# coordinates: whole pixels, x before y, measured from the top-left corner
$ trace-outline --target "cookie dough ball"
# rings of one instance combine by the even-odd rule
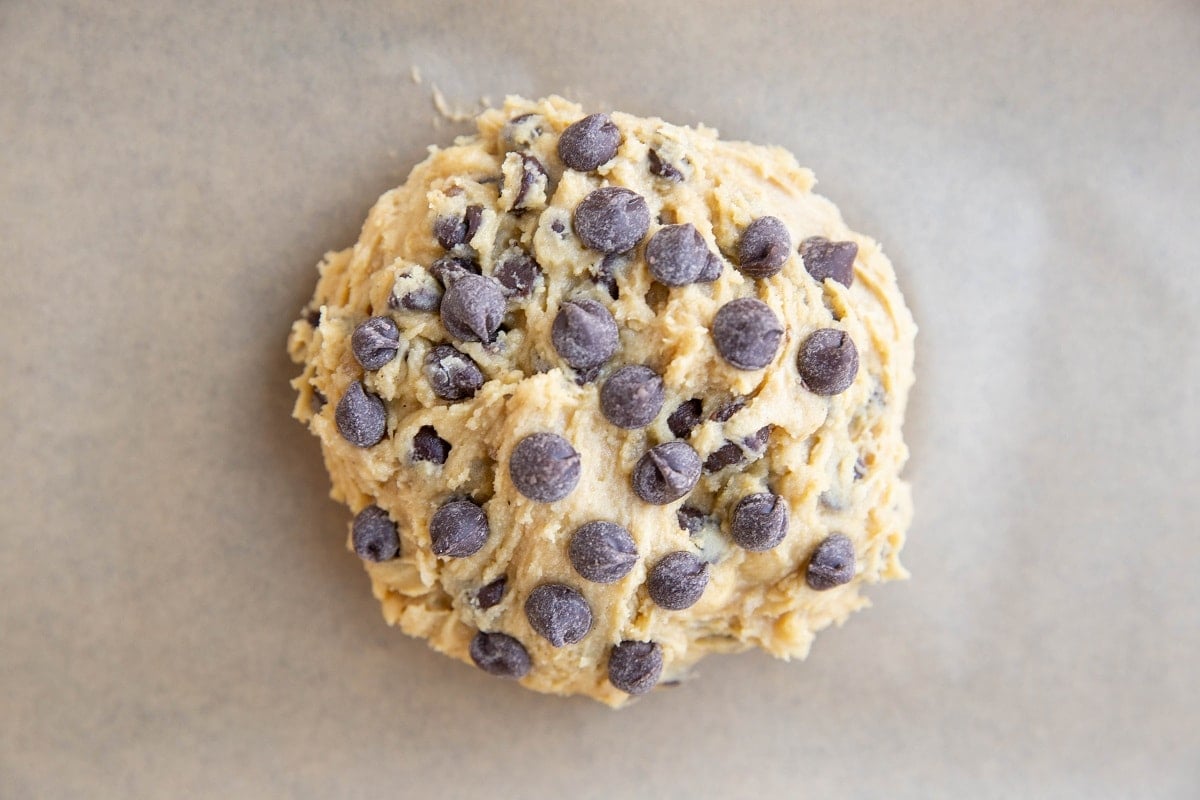
[[[613,112],[589,114],[559,97],[536,101],[515,98],[477,118],[478,133],[434,152],[372,208],[357,245],[325,258],[314,297],[290,332],[289,351],[301,368],[295,414],[320,439],[336,498],[350,506],[346,545],[361,558],[388,622],[483,672],[543,692],[586,695],[615,706],[682,679],[703,655],[759,647],[780,658],[803,658],[816,632],[865,605],[864,586],[906,575],[897,558],[911,516],[901,426],[912,374],[914,327],[888,260],[874,241],[847,228],[835,206],[812,191],[814,179],[786,150],[718,139],[716,132]]]

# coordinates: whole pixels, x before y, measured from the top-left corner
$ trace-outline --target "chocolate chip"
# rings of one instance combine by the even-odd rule
[[[355,552],[360,558],[374,562],[382,562],[399,557],[401,545],[396,525],[391,520],[386,511],[375,505],[370,505],[361,510],[355,517],[352,526],[352,539]]]
[[[711,453],[706,459],[703,466],[704,472],[716,472],[727,467],[740,463],[745,459],[744,453],[735,443],[727,441],[716,450]]]
[[[524,608],[530,626],[554,646],[558,647],[579,642],[592,628],[592,613],[588,603],[578,591],[563,584],[549,583],[537,587],[528,596]]]
[[[566,166],[577,171],[586,172],[593,170],[615,157],[621,140],[620,131],[607,114],[598,114],[587,116],[567,127],[560,136],[557,147],[560,158]]]
[[[474,258],[463,256],[443,256],[435,261],[428,270],[444,287],[448,287],[461,277],[468,274],[480,275],[481,271],[479,264]]]
[[[706,260],[705,266],[700,273],[695,279],[695,282],[700,283],[712,282],[718,280],[723,271],[723,262],[718,256],[710,252]]]
[[[502,575],[495,580],[483,586],[476,592],[474,601],[476,606],[481,609],[486,609],[491,608],[498,604],[503,598],[507,587],[507,577]]]
[[[617,325],[608,309],[594,300],[584,298],[563,302],[552,324],[551,337],[553,346],[567,364],[577,369],[584,369],[602,364],[616,353],[619,342]]]
[[[455,215],[451,216],[440,216],[435,219],[433,227],[433,232],[436,239],[443,248],[449,250],[461,244],[467,240],[467,224],[464,217]]]
[[[714,317],[711,332],[716,348],[725,360],[738,369],[753,370],[763,368],[772,361],[783,336],[784,327],[771,309],[762,301],[751,298],[742,298],[731,301],[720,308]]]
[[[538,279],[542,274],[541,267],[532,256],[523,250],[515,249],[506,253],[500,260],[493,273],[494,277],[499,283],[505,296],[509,298],[518,299],[530,296]]]
[[[682,403],[668,418],[667,423],[673,435],[682,439],[688,438],[695,427],[702,421],[702,400],[695,398]]]
[[[821,542],[816,549],[807,568],[806,583],[812,590],[823,591],[847,583],[853,579],[855,572],[855,558],[853,544],[849,538],[842,534],[833,534]]]
[[[412,458],[413,462],[426,461],[440,465],[444,464],[452,445],[446,440],[440,437],[434,427],[430,425],[423,425],[418,430],[413,439],[413,453]]]
[[[552,433],[540,432],[525,437],[513,449],[509,463],[510,476],[517,489],[526,497],[537,502],[546,503],[557,501],[567,496],[577,485],[581,472],[580,456],[565,438]]]
[[[405,309],[415,311],[433,311],[438,309],[441,299],[441,293],[435,289],[428,287],[421,287],[406,293],[402,296],[391,295],[388,300],[388,307],[394,310]]]
[[[769,439],[770,434],[774,426],[769,424],[759,429],[753,434],[743,440],[744,444],[751,450],[757,454],[764,452]]]
[[[365,370],[378,370],[397,357],[400,344],[399,330],[395,322],[388,316],[376,316],[368,319],[356,327],[351,336],[351,349],[355,358]]]
[[[669,225],[659,229],[650,239],[646,247],[645,254],[647,265],[652,275],[664,285],[676,287],[694,282],[709,268],[710,252],[702,236],[691,222],[679,225]]]
[[[494,339],[505,314],[505,299],[501,285],[494,279],[486,276],[466,274],[454,280],[447,289],[441,303],[440,312],[442,323],[451,335],[461,340],[470,341],[490,342]]]
[[[361,448],[369,448],[381,441],[386,433],[387,417],[386,410],[383,400],[375,394],[366,391],[362,383],[356,381],[351,383],[335,409],[335,420],[340,433],[347,441]]]
[[[683,505],[677,511],[677,521],[681,529],[688,531],[690,535],[694,535],[702,530],[708,518],[706,514],[701,510],[691,506]]]
[[[643,197],[628,189],[617,187],[604,187],[593,191],[580,202],[574,213],[574,230],[586,247],[605,253],[623,253],[635,247],[647,233],[650,220],[649,209]]]
[[[431,349],[424,359],[424,373],[435,395],[441,399],[452,401],[456,401],[472,397],[484,382],[484,377],[475,362],[468,356],[460,352],[450,345],[440,345]]]
[[[307,310],[305,318],[310,327],[315,328],[319,326],[322,315],[321,308]]]
[[[503,633],[487,633],[480,631],[472,640],[469,646],[469,653],[475,664],[485,672],[499,677],[519,679],[525,676],[531,670],[531,660],[525,647],[515,638]]]
[[[550,226],[552,231],[561,236],[566,233],[566,227],[564,221],[561,219],[554,219]]]
[[[627,530],[619,525],[606,521],[594,521],[581,526],[572,536],[568,549],[569,558],[575,570],[585,579],[599,583],[612,583],[626,576],[632,569],[638,557],[635,543]]]
[[[824,237],[816,236],[802,240],[799,251],[805,267],[809,274],[819,282],[831,278],[847,287],[853,283],[853,266],[858,250],[857,243],[850,241],[833,242]]]
[[[791,238],[784,224],[777,217],[765,216],[756,219],[745,229],[737,246],[740,271],[753,278],[766,278],[778,273],[788,256],[791,246]]]
[[[515,212],[526,210],[529,206],[529,194],[536,185],[542,185],[544,195],[548,196],[548,175],[544,167],[538,159],[530,155],[521,154],[521,173],[520,182],[512,204],[511,210]]]
[[[701,464],[699,456],[688,444],[680,441],[672,441],[652,447],[639,461],[635,467],[632,478],[633,489],[641,499],[651,504],[664,505],[685,496],[696,485],[701,473]]]
[[[476,204],[466,206],[464,218],[466,229],[464,242],[470,242],[481,225],[483,217],[483,206]]]
[[[827,328],[817,330],[802,344],[797,357],[797,364],[801,379],[808,390],[818,395],[826,396],[839,394],[851,386],[858,371],[859,357],[855,344],[847,333],[840,330]]]
[[[686,551],[675,551],[664,557],[650,570],[647,580],[647,587],[650,598],[660,607],[670,610],[683,610],[695,604],[701,597],[707,585],[709,574],[709,565],[694,554]]]
[[[770,493],[759,493],[746,496],[737,505],[733,513],[730,528],[731,537],[743,549],[756,552],[769,550],[780,544],[785,537],[788,529],[789,515],[787,505],[780,496]]]
[[[677,167],[662,158],[658,151],[654,149],[650,149],[648,154],[649,166],[649,171],[655,175],[676,182],[684,181],[684,175]]]
[[[641,365],[628,365],[614,372],[601,388],[599,402],[603,414],[608,421],[621,428],[632,429],[643,427],[653,421],[661,409],[664,401],[664,385],[659,375],[649,368]]]
[[[481,507],[472,501],[463,499],[451,501],[441,506],[433,515],[430,521],[431,550],[436,556],[451,557],[467,557],[475,554],[484,546],[490,532],[487,516]]]
[[[663,667],[662,647],[656,642],[642,642],[625,640],[613,647],[609,657],[608,668],[609,681],[614,687],[631,695],[641,695],[651,690],[660,679]]]
[[[710,419],[714,421],[723,423],[730,419],[745,407],[747,400],[743,397],[735,397],[712,413]]]
[[[605,254],[597,266],[593,278],[597,285],[606,290],[610,297],[614,300],[619,299],[619,287],[616,277],[616,268],[625,258],[619,254]]]

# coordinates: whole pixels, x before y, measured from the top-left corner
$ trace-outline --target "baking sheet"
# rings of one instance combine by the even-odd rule
[[[725,3],[4,3],[0,8],[0,448],[0,798],[492,796],[1200,797],[1200,591],[1193,566],[1200,555],[1200,300],[1196,211],[1200,204],[1200,7],[1196,3]],[[347,512],[330,501],[316,442],[292,421],[285,332],[311,291],[321,253],[348,245],[376,195],[401,181],[427,146],[468,130],[435,114],[435,85],[454,108],[509,94],[563,93],[586,105],[716,126],[727,137],[784,145],[815,171],[852,226],[883,241],[922,330],[908,432],[917,515],[904,558],[914,580],[871,590],[876,607],[820,636],[807,663],[783,664],[760,654],[709,659],[694,682],[615,713],[589,701],[538,696],[441,657],[384,625],[357,561],[342,549]]]

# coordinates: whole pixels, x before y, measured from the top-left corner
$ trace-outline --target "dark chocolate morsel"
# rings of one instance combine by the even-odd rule
[[[638,462],[631,477],[635,493],[646,502],[658,505],[668,504],[684,496],[693,489],[701,474],[701,461],[695,450],[685,442],[671,441],[652,447]]]
[[[453,500],[439,507],[430,520],[431,551],[438,556],[459,558],[473,555],[481,549],[486,541],[490,531],[487,516],[480,506],[469,500]]]
[[[556,434],[542,432],[532,434],[524,438],[514,447],[509,460],[509,472],[514,485],[524,496],[537,502],[546,503],[557,501],[567,496],[576,486],[582,473],[580,456],[566,439]]]
[[[823,591],[847,583],[853,579],[855,572],[855,557],[853,544],[849,538],[842,534],[833,534],[819,544],[810,560],[806,574],[806,583],[812,590]]]
[[[498,578],[485,585],[477,590],[474,601],[476,606],[481,609],[487,609],[495,606],[503,599],[507,586],[507,577],[503,575]]]
[[[564,302],[560,307],[551,327],[552,343],[559,355],[573,368],[584,369],[602,364],[616,353],[619,343],[618,327],[610,311],[595,300],[583,298]]]
[[[470,656],[476,665],[489,674],[506,678],[519,679],[525,676],[531,670],[531,660],[525,647],[515,638],[503,633],[488,633],[480,631],[472,640],[469,647]]]
[[[586,247],[605,253],[619,253],[627,251],[636,246],[646,234],[650,220],[649,208],[644,198],[631,190],[620,187],[604,187],[593,191],[580,202],[574,213],[574,230]]]
[[[575,570],[585,579],[599,583],[612,583],[626,576],[632,569],[638,558],[636,546],[629,532],[621,526],[607,521],[594,521],[581,526],[572,536],[568,548],[569,558]]]
[[[684,505],[677,510],[677,521],[681,529],[688,531],[692,536],[702,530],[708,517],[703,511],[692,506]]]
[[[730,528],[731,537],[741,547],[747,550],[756,552],[769,550],[780,544],[785,537],[788,529],[789,515],[786,503],[780,496],[770,493],[760,493],[746,496],[738,504],[733,513]]]
[[[315,328],[319,326],[321,319],[322,313],[320,308],[308,310],[305,315],[305,319],[310,326],[311,327]]]
[[[521,153],[521,170],[520,181],[510,210],[517,212],[525,210],[527,197],[531,189],[539,182],[546,184],[548,180],[548,176],[544,167],[536,157]],[[547,187],[546,195],[550,195]]]
[[[636,429],[650,424],[657,416],[664,402],[664,385],[660,376],[650,368],[640,365],[628,365],[614,372],[601,388],[599,402],[602,413],[609,422],[623,429]]]
[[[347,441],[361,448],[368,448],[380,442],[386,434],[387,416],[383,400],[375,394],[366,391],[362,382],[356,381],[351,383],[335,409],[335,420],[340,433]]]
[[[720,308],[714,318],[711,331],[715,346],[724,359],[736,368],[744,370],[755,370],[767,366],[773,359],[784,334],[784,326],[771,309],[762,301],[752,298],[741,298],[730,301]]]
[[[693,430],[702,421],[702,401],[696,397],[681,404],[668,418],[667,423],[670,430],[677,438],[684,439],[688,438]]]
[[[429,272],[446,288],[453,284],[457,279],[465,275],[472,274],[477,275],[481,274],[481,269],[478,263],[474,258],[463,256],[443,256],[435,261],[429,268]]]
[[[662,284],[673,287],[683,286],[696,281],[708,268],[712,255],[701,235],[691,223],[676,225],[669,225],[659,229],[646,244],[645,256],[649,272]]]
[[[440,216],[435,219],[433,227],[433,232],[436,239],[443,248],[449,250],[467,241],[467,223],[464,217],[452,215],[450,216]]]
[[[514,250],[505,254],[494,269],[494,276],[502,288],[504,295],[509,298],[518,299],[530,296],[538,279],[542,274],[541,267],[532,256],[522,250]]]
[[[439,465],[444,464],[451,449],[451,444],[446,440],[440,437],[434,427],[430,425],[422,425],[414,435],[412,461],[427,461]]]
[[[797,358],[797,367],[805,387],[814,394],[826,396],[839,394],[851,386],[857,373],[859,365],[859,357],[855,344],[847,332],[836,329],[827,328],[818,330],[809,336],[801,346]]]
[[[858,250],[857,243],[850,241],[831,241],[825,237],[813,236],[802,241],[798,251],[809,274],[820,283],[830,277],[848,288],[853,282],[853,266]]]
[[[743,397],[736,397],[723,405],[711,414],[710,419],[717,422],[726,422],[744,408],[747,400]]]
[[[352,540],[355,552],[360,558],[374,562],[382,562],[399,557],[401,545],[396,525],[389,517],[386,511],[374,504],[364,508],[355,516],[352,527]]]
[[[753,278],[766,278],[778,273],[788,256],[791,248],[791,238],[784,224],[777,217],[765,216],[756,219],[745,229],[737,247],[739,261],[738,268],[745,274]]]
[[[744,444],[752,451],[756,454],[761,455],[765,450],[772,430],[774,426],[769,424],[759,429],[753,434],[743,440]]]
[[[466,207],[464,219],[466,227],[464,242],[470,242],[482,223],[483,215],[483,209],[481,205],[473,204]]]
[[[592,612],[586,600],[577,590],[562,584],[549,583],[538,586],[528,596],[524,607],[527,619],[533,630],[546,639],[551,645],[558,647],[579,642],[590,631],[592,623]]]
[[[383,316],[373,316],[356,327],[351,336],[351,349],[355,358],[364,369],[377,370],[384,366],[397,356],[400,344],[400,335],[398,327],[391,317]]]
[[[695,604],[701,597],[707,585],[709,576],[709,565],[696,555],[686,551],[675,551],[664,557],[650,570],[646,584],[650,598],[660,607],[670,610],[683,610]]]
[[[649,171],[655,175],[676,182],[684,181],[684,175],[676,166],[665,160],[661,156],[656,149],[650,149],[648,154],[649,166]]]
[[[568,126],[560,136],[557,147],[559,157],[567,167],[578,171],[585,172],[593,170],[615,157],[621,140],[621,135],[619,130],[607,114],[592,114]]]
[[[708,255],[705,266],[700,273],[695,279],[696,282],[701,283],[712,282],[717,280],[723,272],[723,262],[718,256],[710,252]]]
[[[442,323],[451,335],[461,340],[487,342],[493,341],[503,319],[505,311],[505,299],[501,285],[493,278],[480,275],[466,274],[454,280],[446,290],[440,306],[440,312]]]
[[[745,458],[744,453],[738,445],[732,442],[726,441],[706,458],[703,467],[705,472],[716,472],[726,467],[741,463]]]
[[[424,373],[436,396],[445,400],[456,401],[472,397],[485,381],[481,371],[472,359],[449,345],[440,345],[431,349],[424,360]]]
[[[663,668],[663,656],[661,646],[655,642],[643,642],[626,640],[613,647],[609,655],[608,670],[609,681],[614,687],[631,695],[641,695],[651,690],[659,681]]]
[[[398,297],[393,294],[388,299],[388,307],[394,310],[406,309],[413,311],[433,311],[438,309],[441,301],[441,293],[433,287],[425,286],[416,289]]]

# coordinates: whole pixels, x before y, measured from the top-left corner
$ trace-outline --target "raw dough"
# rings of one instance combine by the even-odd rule
[[[506,635],[479,642],[475,661],[483,666],[520,662],[522,685],[537,691],[587,695],[616,707],[632,697],[609,681],[609,657],[622,642],[657,643],[663,669],[657,680],[644,643],[623,647],[612,678],[634,692],[682,679],[705,654],[761,647],[779,658],[805,657],[816,631],[866,605],[863,585],[907,576],[897,557],[911,516],[909,487],[898,477],[908,453],[900,431],[912,373],[915,327],[878,243],[847,228],[833,204],[812,192],[814,176],[783,149],[719,140],[715,131],[612,113],[620,138],[616,155],[588,173],[565,168],[556,148],[561,132],[585,114],[558,96],[535,102],[515,97],[478,117],[478,133],[431,152],[402,185],[379,198],[353,247],[325,256],[314,298],[291,330],[288,352],[302,366],[294,415],[320,438],[335,497],[356,512],[378,506],[363,516],[361,553],[387,622],[468,663],[478,632]],[[609,255],[584,246],[575,231],[574,210],[595,188],[624,186],[645,200],[650,227],[628,254]],[[765,369],[738,368],[718,352],[711,330],[719,307],[747,296],[764,302],[783,326],[782,339]],[[537,503],[516,490],[508,468],[516,444],[543,431],[563,437],[579,456],[578,481],[561,500]],[[552,323],[565,301],[592,300],[610,311],[620,335],[616,353],[596,368],[572,369],[552,343]],[[684,440],[709,466],[683,498],[661,505],[644,502],[634,490],[633,473],[651,446]],[[662,377],[662,408],[645,427],[619,428],[601,413],[600,390],[609,376],[626,365],[645,365]],[[669,287],[653,278],[646,262],[647,243],[663,225],[691,223],[715,258],[695,281]],[[819,395],[803,384],[796,358],[812,332],[827,328],[847,334],[857,350],[858,368],[847,390]],[[573,532],[596,520],[614,523],[630,533],[637,555],[622,554],[623,537],[610,538],[621,577],[606,583],[582,578],[568,552]],[[680,551],[698,556],[709,577],[696,603],[670,611],[650,599],[647,575],[665,556]],[[481,306],[456,297],[453,337],[435,309],[444,285],[474,269],[503,283],[503,319],[496,318],[495,281]],[[349,391],[358,404],[380,397],[387,428],[374,446],[356,446],[339,429],[335,408]],[[451,345],[477,365],[483,385],[455,371],[442,381],[466,380],[459,400],[440,399],[431,385],[424,361],[438,345]],[[556,647],[530,624],[561,605],[525,609],[530,594],[541,585],[562,586],[572,617],[563,619],[568,643],[586,626],[582,639]],[[430,519],[441,506],[464,499],[483,506],[487,535],[474,517],[450,532],[443,548],[471,555],[437,557],[431,550]],[[750,223],[767,215],[783,222],[790,249],[756,259],[738,246]],[[811,275],[840,273],[836,265],[806,267],[800,252],[831,252],[842,246],[853,258],[851,285]],[[839,533],[853,545],[853,562],[808,566],[819,546]],[[746,503],[749,526],[741,541],[775,545],[760,551],[738,546],[730,533],[735,510],[748,495],[775,493]],[[679,235],[682,256],[654,268],[687,277],[701,244]],[[367,369],[354,357],[353,331],[372,316],[391,318],[400,332],[378,321],[359,336]],[[370,418],[349,424],[356,437],[373,436]],[[849,549],[837,538],[823,548],[826,561]],[[598,140],[579,159],[602,157],[609,143]],[[388,518],[399,532],[399,557],[389,542]],[[745,247],[764,247],[753,234]]]

